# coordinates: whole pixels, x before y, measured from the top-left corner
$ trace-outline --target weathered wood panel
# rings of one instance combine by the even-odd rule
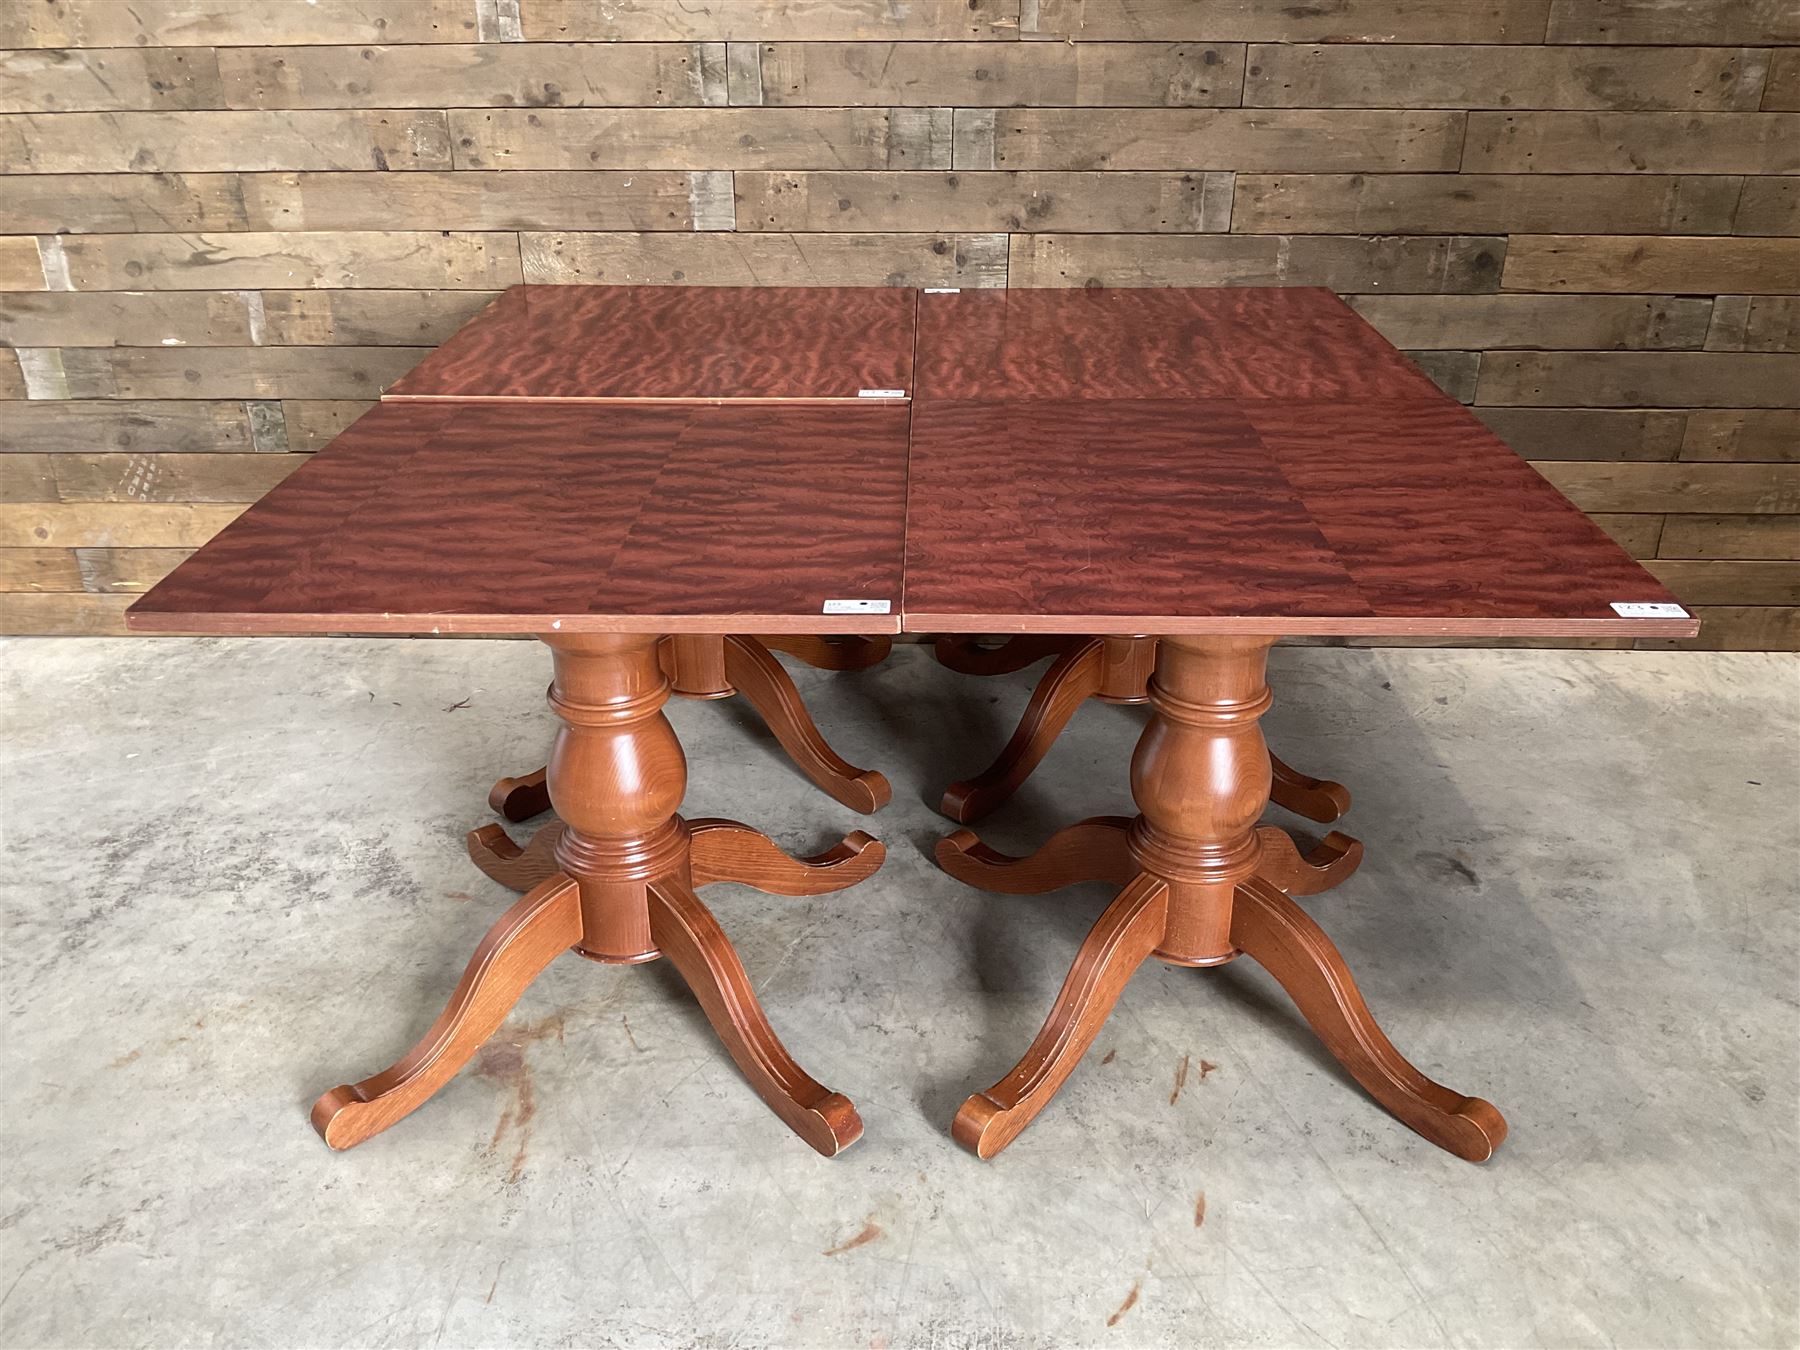
[[[84,589],[82,575],[73,550],[46,548],[0,548],[0,592],[77,592]]]
[[[1688,414],[1670,411],[1555,408],[1480,407],[1473,410],[1491,429],[1524,457],[1535,460],[1619,460],[1668,461],[1679,457]]]
[[[368,400],[305,401],[288,399],[280,403],[285,439],[283,448],[295,451],[320,450],[345,428],[368,410],[371,404]]]
[[[1658,550],[1659,557],[1695,559],[1720,558],[1790,560],[1800,556],[1800,517],[1768,514],[1746,515],[1681,514],[1667,517]]]
[[[9,502],[159,502],[252,503],[307,461],[308,455],[286,454],[66,453],[37,455],[19,454],[0,456],[0,498]]]
[[[9,47],[123,47],[208,45],[228,43],[339,43],[472,41],[477,37],[477,7],[464,0],[309,0],[302,6],[287,0],[57,0],[36,0],[0,11],[0,44]]]
[[[1536,43],[1542,39],[1550,0],[1340,0],[1302,5],[1289,0],[1100,0],[1039,0],[1026,8],[1022,29],[1026,36],[1094,41],[1139,39],[1157,36],[1179,39],[1318,42]]]
[[[997,234],[765,234],[524,234],[521,239],[526,281],[553,283],[880,286],[998,286],[1006,283],[1006,235]]]
[[[1473,351],[1437,351],[1408,351],[1403,353],[1441,390],[1459,402],[1466,404],[1472,402],[1476,390],[1482,353]]]
[[[523,36],[531,42],[573,40],[638,42],[676,40],[726,41],[939,40],[1015,39],[1019,34],[1020,0],[912,0],[901,6],[882,0],[772,0],[766,4],[671,4],[663,0],[611,0],[601,5],[588,0],[532,0],[521,8]]]
[[[217,52],[218,76],[226,107],[253,109],[343,108],[548,107],[620,106],[625,107],[703,106],[724,101],[724,50],[721,44],[679,43],[605,44],[579,43],[489,43],[466,45],[224,48]]]
[[[1232,230],[1242,233],[1486,233],[1729,234],[1745,180],[1734,176],[1650,176],[1634,179],[1600,175],[1544,177],[1464,174],[1237,175]]]
[[[130,549],[84,548],[73,551],[83,589],[90,592],[108,594],[135,594],[148,590],[192,552],[185,549]]]
[[[1687,606],[1725,605],[1732,606],[1800,606],[1800,561],[1735,561],[1657,560],[1647,562],[1646,567]]]
[[[1003,171],[932,173],[837,172],[791,173],[742,172],[736,173],[736,226],[739,231],[858,232],[994,232],[1047,231],[1147,233],[1220,232],[1231,226],[1232,176],[1220,173],[1076,173]]]
[[[1715,461],[1800,462],[1800,410],[1752,410],[1694,411],[1688,416],[1679,456],[1683,460]]]
[[[521,280],[515,235],[460,232],[346,231],[342,232],[255,232],[208,234],[137,234],[69,236],[60,242],[68,277],[76,290],[193,289],[197,290],[320,287],[502,289]]]
[[[27,388],[22,369],[16,352],[8,351],[0,351],[0,400],[24,399],[27,395]]]
[[[771,106],[956,106],[960,107],[1049,106],[1236,106],[1244,85],[1245,47],[1234,43],[1133,43],[1077,45],[1060,43],[776,43],[750,44],[742,60],[755,63],[754,82],[744,81],[730,101]]]
[[[1369,238],[1365,237],[1208,235],[1188,237],[1036,234],[1012,236],[1008,283],[1017,286],[1134,286],[1299,285],[1324,286],[1347,292],[1495,291],[1503,254],[1503,240],[1453,237]]]
[[[1800,296],[1733,296],[1721,295],[1716,300],[1705,345],[1708,350],[1779,352],[1800,351]]]
[[[1697,638],[1679,640],[1639,639],[1635,646],[1647,650],[1800,650],[1800,608],[1695,606],[1692,611],[1702,622],[1702,631]]]
[[[977,119],[957,113],[956,169],[1211,170],[1318,172],[1446,171],[1456,169],[1463,141],[1463,113],[1429,111],[1178,109],[1005,109]]]
[[[159,401],[0,402],[0,452],[43,453],[121,451],[246,451],[253,448],[250,413],[243,401]]]
[[[373,397],[425,357],[430,348],[376,347],[273,347],[197,350],[122,348],[66,348],[61,351],[60,362],[69,398],[96,399],[244,398],[248,399]]]
[[[1480,350],[1510,347],[1548,349],[1697,349],[1709,342],[1713,301],[1669,296],[1450,295],[1367,295],[1353,297],[1350,304],[1395,345],[1403,348]]]
[[[1591,515],[1596,524],[1633,557],[1642,559],[1654,557],[1666,517],[1659,514],[1633,515],[1596,513]]]
[[[226,505],[109,503],[0,503],[0,547],[130,547],[197,548],[244,509],[243,504]]]
[[[446,114],[441,111],[336,111],[279,112],[241,111],[23,114],[0,114],[0,174],[102,172],[143,173],[302,169],[339,170],[408,170],[452,167]]]
[[[0,113],[137,110],[170,111],[225,108],[216,55],[212,49],[150,48],[61,49],[0,51]]]
[[[1786,48],[1773,52],[1762,105],[1764,111],[1800,111],[1800,48]]]
[[[272,345],[322,346],[329,345],[432,347],[438,345],[500,293],[496,291],[442,290],[297,290],[261,292],[263,317],[260,341]]]
[[[74,292],[0,293],[0,343],[16,347],[117,346],[241,346],[253,343],[253,296],[243,292],[169,292]]]
[[[127,595],[99,595],[80,593],[0,593],[0,634],[24,633],[55,636],[119,636],[125,634],[124,611],[134,597]]]
[[[1768,54],[1751,48],[1578,48],[1445,45],[1434,46],[1258,44],[1249,50],[1243,98],[1244,106],[1505,109],[1675,110],[1756,111],[1761,104]]]
[[[1768,408],[1789,405],[1800,382],[1800,356],[1751,353],[1660,352],[1602,353],[1572,352],[1494,352],[1484,361],[1478,398],[1481,403],[1545,406],[1684,407]]]
[[[1582,509],[1600,512],[1659,512],[1678,513],[1789,514],[1800,510],[1800,465],[1662,463],[1588,463],[1564,461],[1533,462],[1536,469]],[[1669,556],[1666,543],[1661,552]]]
[[[36,240],[28,237],[0,237],[0,286],[8,290],[37,290],[45,286],[39,246]]]
[[[518,169],[949,169],[951,118],[949,109],[834,109],[740,108],[610,110],[548,108],[540,110],[452,110],[449,115],[457,168]]]
[[[1745,180],[1736,215],[1733,233],[1741,235],[1800,235],[1800,177],[1753,177]]]
[[[1696,174],[1800,174],[1800,114],[1747,112],[1549,112],[1468,112],[1467,140],[1460,167],[1471,172],[1567,174],[1615,173]]]
[[[1800,43],[1800,9],[1787,0],[1627,0],[1554,0],[1544,40],[1553,43],[1696,43],[1745,44]]]
[[[1627,292],[1683,291],[1704,294],[1800,293],[1800,238],[1597,236],[1530,236],[1515,238],[1509,246],[1503,277],[1504,289],[1524,291]]]

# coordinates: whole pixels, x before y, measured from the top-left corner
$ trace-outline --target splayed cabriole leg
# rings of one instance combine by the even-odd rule
[[[1480,1161],[1505,1137],[1505,1123],[1490,1103],[1456,1094],[1424,1077],[1382,1036],[1337,950],[1289,896],[1313,893],[1344,880],[1361,860],[1360,844],[1336,832],[1304,858],[1284,832],[1255,824],[1270,798],[1274,770],[1258,722],[1272,701],[1265,680],[1268,637],[1181,637],[1162,640],[1148,690],[1153,713],[1132,758],[1131,783],[1140,814],[1128,823],[1117,817],[1094,818],[1056,834],[1037,854],[1018,860],[987,849],[965,830],[941,842],[937,856],[948,872],[984,889],[1028,894],[1080,880],[1130,878],[1087,939],[1043,1028],[1018,1066],[995,1086],[966,1100],[953,1125],[954,1136],[985,1159],[1003,1149],[1041,1110],[1087,1048],[1136,966],[1148,956],[1176,965],[1208,967],[1248,954],[1271,971],[1330,1050],[1377,1101],[1426,1138],[1459,1156]]]
[[[651,635],[592,634],[546,636],[556,666],[550,704],[563,723],[545,772],[560,814],[521,849],[496,824],[474,831],[467,840],[471,857],[493,880],[528,892],[485,937],[444,1013],[420,1045],[393,1067],[363,1082],[327,1092],[313,1108],[313,1124],[334,1148],[347,1148],[396,1122],[440,1089],[493,1033],[533,978],[566,949],[601,963],[630,965],[670,956],[750,1082],[775,1112],[821,1153],[832,1154],[856,1139],[862,1126],[849,1102],[805,1076],[777,1041],[729,942],[692,887],[728,879],[782,893],[816,894],[850,885],[874,872],[884,855],[880,844],[858,831],[837,848],[810,859],[791,859],[764,836],[734,822],[707,820],[690,825],[675,814],[686,787],[686,759],[662,710],[671,690]]]
[[[817,668],[838,671],[859,671],[880,663],[891,653],[892,639],[884,636],[827,638],[797,635],[766,635],[759,638],[687,634],[661,638],[657,656],[676,694],[693,699],[718,700],[743,692],[801,771],[832,797],[864,814],[878,809],[891,799],[891,787],[878,771],[856,769],[833,751],[811,719],[792,680],[768,652],[782,650]],[[520,822],[552,809],[545,768],[528,774],[498,779],[488,794],[490,807],[509,821]]]

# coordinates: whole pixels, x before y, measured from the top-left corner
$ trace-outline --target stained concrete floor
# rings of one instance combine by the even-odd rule
[[[740,703],[671,705],[693,766],[687,812],[738,815],[807,852],[864,823],[892,845],[886,868],[857,890],[809,900],[708,891],[788,1045],[814,1075],[857,1101],[866,1137],[829,1162],[797,1142],[747,1089],[668,969],[555,962],[474,1066],[401,1126],[344,1156],[327,1152],[305,1120],[317,1092],[390,1063],[431,1022],[486,925],[512,898],[469,866],[459,845],[496,773],[534,768],[550,733],[544,652],[530,641],[22,640],[0,643],[6,1026],[0,1045],[0,1346],[164,1345],[1135,1346],[1792,1346],[1800,1335],[1796,833],[1800,785],[1800,667],[1791,656],[1278,649],[1270,740],[1294,764],[1353,786],[1348,828],[1369,845],[1360,875],[1309,905],[1339,942],[1388,1032],[1426,1071],[1505,1110],[1512,1137],[1489,1165],[1460,1163],[1395,1124],[1345,1080],[1261,971],[1145,968],[1062,1095],[1006,1155],[983,1165],[953,1147],[945,1127],[962,1095],[997,1078],[1030,1039],[1106,890],[1090,886],[1036,899],[981,896],[937,872],[925,850],[944,827],[922,798],[999,746],[1039,670],[993,682],[954,676],[916,647],[865,674],[798,673],[819,720],[849,757],[889,773],[897,800],[866,823],[803,783]],[[1142,712],[1091,704],[987,837],[1021,850],[1057,824],[1126,806],[1125,764]]]

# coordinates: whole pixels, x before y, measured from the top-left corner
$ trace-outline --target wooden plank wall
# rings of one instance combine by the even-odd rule
[[[1796,649],[1800,632],[1800,0],[734,0],[12,0],[0,21],[0,631],[114,633],[128,599],[286,474],[500,288],[514,282],[807,283],[1026,286],[1295,283],[1333,286],[1707,617],[1706,646]]]

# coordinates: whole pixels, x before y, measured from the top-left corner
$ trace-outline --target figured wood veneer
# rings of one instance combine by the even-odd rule
[[[861,389],[911,391],[915,291],[899,288],[774,288],[531,285],[510,288],[385,393],[386,399],[519,399],[535,401],[858,401]]]

